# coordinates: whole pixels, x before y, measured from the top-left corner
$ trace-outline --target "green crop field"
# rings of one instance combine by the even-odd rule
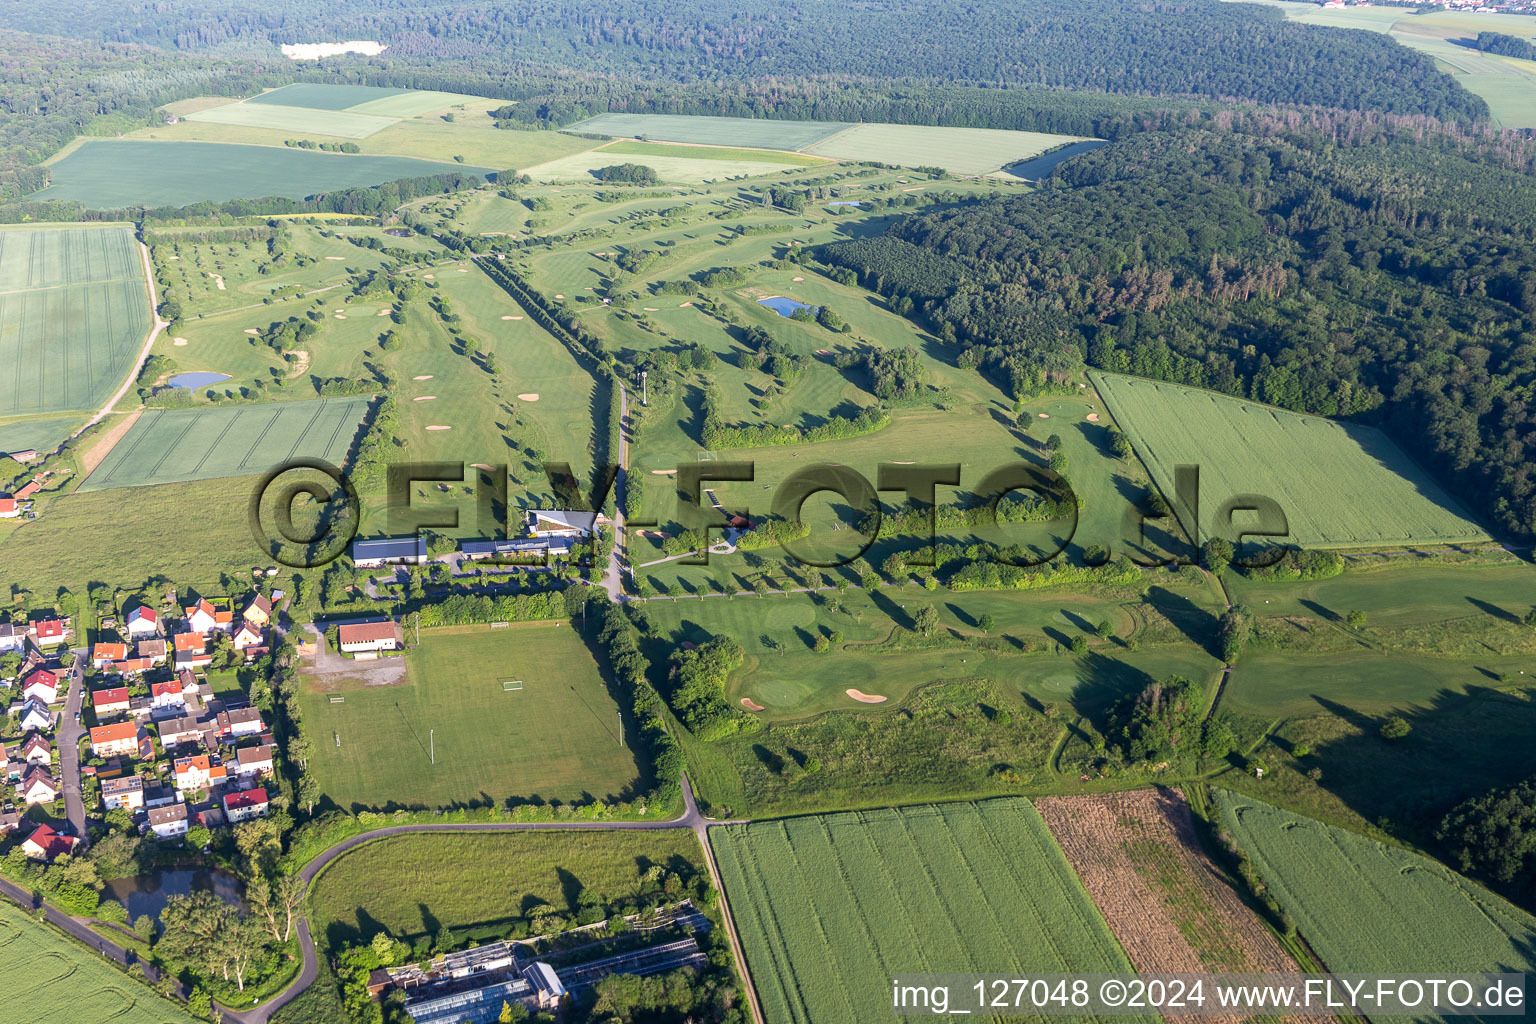
[[[151,323],[148,295],[140,254],[130,229],[116,227],[0,230],[0,391],[0,418],[94,407],[109,398],[132,369]]]
[[[351,139],[365,138],[394,124],[396,119],[347,111],[295,106],[284,106],[252,100],[210,108],[187,115],[189,120],[273,129],[279,131],[330,136]]]
[[[641,876],[654,864],[688,876],[700,870],[703,854],[689,829],[648,831],[570,832],[547,831],[492,834],[423,834],[389,837],[364,844],[340,857],[321,873],[310,888],[309,907],[315,930],[334,946],[339,938],[367,940],[382,930],[410,942],[448,927],[458,934],[480,927],[508,924],[546,912],[571,914],[575,894],[584,887],[615,901],[641,889]]]
[[[1019,131],[973,128],[923,126],[872,123],[859,125],[806,148],[807,153],[844,160],[875,161],[903,166],[938,166],[956,174],[982,174],[1033,157],[1048,149],[1075,141],[1077,137]]]
[[[620,713],[590,652],[570,623],[540,622],[494,630],[422,631],[421,644],[407,655],[408,683],[357,688],[308,675],[302,701],[315,752],[313,767],[326,798],[345,809],[394,805],[429,807],[478,802],[500,805],[510,798],[573,801],[622,797],[643,780],[631,749],[621,744]],[[504,691],[502,680],[522,680],[522,690]],[[344,702],[331,703],[333,684]]]
[[[1332,973],[1385,973],[1530,971],[1536,968],[1536,919],[1432,860],[1237,794],[1217,789],[1215,797],[1221,823],[1258,870],[1270,892]]]
[[[691,159],[771,163],[789,166],[817,166],[828,162],[817,157],[783,151],[705,146],[654,142],[618,141],[603,146],[597,152],[604,154],[622,154],[626,156],[658,156],[687,157]]]
[[[309,401],[172,410],[150,410],[141,417],[79,488],[84,491],[262,474],[295,458],[319,458],[340,466],[351,448],[372,398],[360,396]]]
[[[31,197],[40,200],[77,200],[100,210],[141,204],[149,207],[181,206],[199,202],[278,195],[298,199],[322,192],[453,171],[487,174],[488,168],[394,156],[350,155],[295,149],[188,141],[166,142],[139,140],[88,140],[50,165],[50,186]]]
[[[693,183],[720,181],[732,178],[757,176],[792,169],[793,165],[786,161],[770,162],[774,154],[760,150],[755,153],[758,159],[699,158],[682,147],[677,147],[682,151],[674,154],[630,155],[611,155],[605,150],[596,150],[570,155],[528,168],[525,172],[539,182],[575,181],[597,183],[594,173],[598,169],[618,164],[634,163],[652,167],[660,180]],[[741,152],[733,149],[720,152]]]
[[[81,1020],[112,1021],[116,1024],[190,1024],[191,1019],[181,1007],[157,996],[144,984],[135,982],[104,962],[100,955],[37,922],[7,900],[0,900],[0,983],[4,984],[7,1000],[15,1007],[27,1007],[22,1017],[30,1024],[72,1024]]]
[[[890,1005],[891,974],[932,972],[1067,973],[1130,971],[1129,962],[1031,804],[1019,798],[978,803],[921,806],[711,828],[709,836],[759,997],[769,1023],[870,1020],[869,1008]]]
[[[56,417],[20,419],[0,424],[0,453],[28,450],[48,451],[57,447],[77,428],[85,422],[84,418],[77,416]]]
[[[1215,525],[1222,504],[1241,495],[1258,494],[1276,501],[1288,519],[1289,541],[1307,547],[1360,547],[1370,545],[1411,545],[1487,540],[1487,534],[1382,432],[1202,390],[1113,374],[1093,373],[1095,385],[1165,495],[1172,501],[1174,466],[1191,463],[1200,467],[1200,529],[1203,537],[1232,531]]]
[[[566,128],[567,132],[651,139],[669,142],[794,151],[806,148],[852,126],[849,122],[797,121],[684,115],[605,113]]]
[[[297,83],[265,92],[246,101],[252,103],[307,108],[330,111],[339,111],[376,101],[393,99],[410,93],[408,89],[351,85]]]

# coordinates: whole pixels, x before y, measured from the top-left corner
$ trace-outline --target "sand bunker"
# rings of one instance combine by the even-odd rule
[[[430,280],[435,279],[435,275],[431,274],[425,274],[424,279]]]
[[[335,319],[343,320],[347,319],[346,315],[338,313],[333,315]]]
[[[253,336],[259,336],[261,332],[257,329],[245,329],[243,333]]]
[[[820,355],[827,355],[831,354],[831,350],[822,348],[815,350],[815,354]]]
[[[680,304],[679,308],[688,308],[693,306],[693,302],[685,302]]]
[[[748,711],[759,712],[766,710],[764,706],[758,704],[750,698],[742,697],[740,702]]]
[[[345,257],[337,256],[326,256],[325,259],[329,261],[343,261]]]
[[[553,298],[560,299],[564,299],[566,295],[562,294],[556,294]]]
[[[425,429],[429,431],[445,431],[453,429],[449,426],[445,425],[428,425]]]
[[[413,377],[413,380],[420,381],[428,380],[433,379],[433,375],[422,375]]]
[[[181,260],[179,256],[172,255],[167,258],[170,260],[177,261]]]
[[[655,307],[642,307],[644,311],[651,312],[655,311],[659,311],[659,308]]]
[[[529,402],[536,402],[540,400],[540,395],[537,393],[525,393],[517,395],[517,398],[522,401]]]
[[[412,400],[417,402],[435,400],[436,396],[418,396]]]
[[[677,471],[674,467],[674,469],[660,469],[651,471],[651,475],[661,475],[665,476],[672,475],[676,475]]]
[[[504,321],[510,321],[516,319],[510,315],[503,315],[500,319]]]
[[[798,276],[793,278],[793,282],[804,282],[804,276]]]
[[[1087,421],[1096,423],[1101,421],[1098,413],[1089,413],[1086,417]]]
[[[857,689],[850,688],[845,691],[847,695],[859,702],[874,704],[886,702],[888,698],[882,695],[878,695],[866,694]]]
[[[377,316],[383,317],[384,316],[389,316],[393,311],[392,309],[387,308],[379,310]]]
[[[224,279],[221,275],[210,272],[207,272],[208,276],[214,280],[217,290],[221,291],[226,290],[226,287]]]
[[[173,340],[173,345],[178,346],[186,346],[189,340],[184,337],[175,337]]]
[[[1042,419],[1046,419],[1050,418],[1048,413],[1041,413],[1037,416]]]
[[[474,468],[488,471],[492,471],[497,467],[487,464],[481,464],[478,463],[470,465]]]
[[[900,465],[911,465],[916,463],[911,461],[898,461],[893,464]]]

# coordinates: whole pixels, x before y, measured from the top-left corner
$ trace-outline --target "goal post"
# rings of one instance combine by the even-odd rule
[[[500,682],[504,692],[519,691],[524,688],[524,684],[522,680],[518,679],[501,679]]]

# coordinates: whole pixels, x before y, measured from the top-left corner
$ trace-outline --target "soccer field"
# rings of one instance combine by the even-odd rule
[[[344,809],[396,806],[435,807],[472,803],[504,804],[510,799],[574,802],[619,798],[640,787],[642,771],[632,751],[621,743],[620,712],[591,653],[570,622],[517,623],[503,629],[423,630],[420,645],[407,653],[408,680],[398,685],[340,686],[310,675],[302,692],[305,725],[315,751],[313,767],[325,797]]]
[[[295,402],[155,411],[146,412],[78,489],[82,491],[261,474],[296,457],[320,458],[339,466],[350,449],[372,399],[362,396]]]
[[[1381,431],[1285,410],[1200,389],[1113,374],[1092,373],[1095,386],[1164,494],[1172,501],[1175,466],[1198,465],[1200,472],[1200,527],[1204,537],[1229,534],[1228,526],[1215,527],[1223,503],[1242,495],[1262,495],[1277,502],[1288,520],[1288,543],[1325,548],[1446,543],[1487,539],[1487,533]]]
[[[130,229],[116,226],[99,228],[32,229],[22,228],[0,230],[0,417],[91,408],[108,399],[131,370],[150,324],[150,308],[140,255]]]

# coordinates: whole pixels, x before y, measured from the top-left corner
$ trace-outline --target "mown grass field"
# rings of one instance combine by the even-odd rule
[[[1396,546],[1484,540],[1488,534],[1381,432],[1188,387],[1111,374],[1092,373],[1095,385],[1162,491],[1172,500],[1175,465],[1191,464],[1200,466],[1200,529],[1204,537],[1235,532],[1217,520],[1222,504],[1240,495],[1259,494],[1277,502],[1288,520],[1289,542],[1308,547]]]
[[[314,677],[307,677],[301,700],[315,750],[313,767],[326,800],[348,810],[397,806],[431,808],[475,803],[495,805],[533,800],[576,802],[626,797],[644,781],[633,752],[621,742],[620,712],[591,653],[569,622],[539,622],[497,629],[422,631],[421,644],[406,655],[409,676],[406,684],[331,691]],[[502,680],[523,680],[523,690],[503,691]]]
[[[33,195],[37,200],[77,200],[99,210],[140,204],[150,207],[181,206],[199,202],[278,195],[298,199],[321,192],[447,172],[487,173],[490,168],[394,156],[350,155],[263,146],[224,145],[205,141],[87,140],[50,165],[51,186]]]
[[[37,922],[8,901],[0,900],[0,977],[13,1007],[26,1006],[23,1018],[30,1024],[70,1024],[82,1020],[110,1020],[119,1024],[190,1024],[191,1020],[183,1008],[154,994],[146,985],[132,980],[108,965],[97,954]]]
[[[571,133],[610,135],[616,137],[638,137],[673,142],[761,149],[802,150],[852,125],[838,122],[798,121],[681,115],[606,113],[566,128]]]
[[[320,135],[355,140],[366,138],[395,123],[395,119],[342,110],[334,110],[260,103],[253,101],[237,102],[188,114],[189,120],[263,128],[305,135]]]
[[[395,99],[412,92],[403,88],[313,83],[296,83],[264,92],[246,102],[261,105],[273,105],[329,111],[342,111],[362,104]]]
[[[83,228],[13,228],[0,230],[0,385],[0,418],[94,407],[109,398],[132,368],[151,322],[147,288],[140,254],[130,228],[118,226]]]
[[[892,974],[933,972],[1064,973],[1128,971],[1131,966],[1033,807],[1024,800],[1000,800],[808,817],[711,829],[709,835],[765,1016],[772,1023],[871,1020],[870,1007],[890,1006]]]
[[[829,161],[817,157],[784,151],[719,147],[656,142],[618,141],[602,146],[598,153],[630,156],[687,157],[691,159],[772,163],[788,166],[816,167]]]
[[[85,491],[261,474],[299,457],[319,458],[340,466],[351,447],[373,399],[362,396],[260,405],[245,405],[179,410],[151,410],[142,416],[80,487]]]
[[[610,154],[605,150],[594,150],[566,156],[528,168],[524,171],[539,182],[573,182],[596,183],[595,171],[615,164],[634,163],[651,167],[661,181],[691,183],[715,182],[735,178],[760,176],[794,168],[794,164],[770,160],[773,154],[759,150],[760,160],[745,159],[701,158],[684,151],[677,153],[654,153],[646,155]]]
[[[1270,892],[1332,973],[1368,972],[1388,974],[1529,971],[1536,962],[1536,919],[1432,860],[1228,791],[1218,790],[1213,794],[1221,823],[1257,868]]]
[[[1056,146],[1075,141],[1077,137],[1009,130],[872,123],[857,125],[846,131],[806,147],[805,152],[835,159],[861,161],[870,160],[902,166],[938,166],[956,174],[982,174],[1027,159]]]
[[[640,889],[641,875],[654,864],[690,875],[702,869],[702,852],[689,829],[649,831],[575,832],[544,831],[494,834],[423,834],[389,837],[359,846],[329,865],[312,884],[308,901],[313,929],[334,947],[341,941],[364,940],[382,931],[409,942],[447,927],[457,933],[489,925],[505,925],[549,911],[569,915],[582,888],[615,900]]]

